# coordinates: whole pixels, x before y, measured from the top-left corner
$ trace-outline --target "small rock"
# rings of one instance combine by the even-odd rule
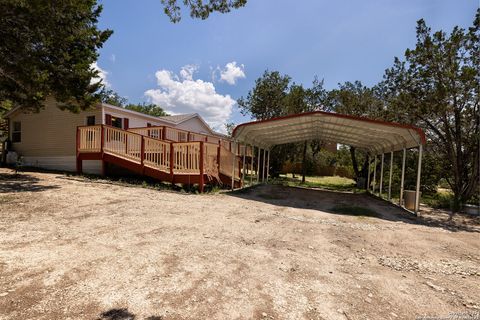
[[[267,313],[263,312],[262,311],[262,316],[265,317],[267,317]]]
[[[372,298],[373,296],[372,292],[371,294],[370,292],[368,295],[369,298]]]
[[[0,293],[0,297],[4,297],[4,296],[8,295],[8,292],[2,292],[4,293]]]
[[[398,317],[398,315],[392,312],[391,311],[391,315],[394,317]]]
[[[309,249],[313,250],[315,248],[312,246],[308,246]]]
[[[445,291],[445,288],[438,286],[430,282],[426,282],[427,285],[432,288],[436,290],[436,291],[443,292]]]
[[[372,301],[372,299],[371,299],[367,297],[366,299],[365,297],[365,301],[368,303],[371,303]]]

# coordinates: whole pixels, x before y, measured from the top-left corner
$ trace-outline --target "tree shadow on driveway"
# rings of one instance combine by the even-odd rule
[[[100,317],[95,320],[137,320],[136,315],[130,312],[129,312],[127,308],[115,308],[109,310],[102,313],[101,313]],[[164,318],[161,316],[150,316],[146,318],[143,319],[146,320],[161,320]]]
[[[425,226],[435,228],[441,228],[453,232],[463,231],[480,233],[480,218],[466,217],[462,215],[457,215],[455,220],[449,221],[449,215],[441,210],[431,211],[429,207],[420,212],[420,216],[414,216],[403,209],[387,201],[362,193],[343,192],[310,188],[273,185],[259,185],[254,187],[233,191],[226,194],[231,196],[248,200],[261,202],[283,207],[288,207],[300,209],[316,210],[333,215],[344,215],[359,216],[352,209],[352,213],[338,211],[338,207],[356,207],[358,210],[363,208],[372,210],[377,213],[371,217],[384,220]]]
[[[30,174],[22,172],[20,173],[0,173],[0,193],[5,193],[28,192],[39,192],[48,190],[53,189],[57,189],[60,187],[56,185],[46,185],[42,184],[39,178],[37,178]]]

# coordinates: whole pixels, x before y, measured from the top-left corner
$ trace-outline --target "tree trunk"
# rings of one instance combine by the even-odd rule
[[[303,151],[302,168],[302,183],[305,183],[306,171],[306,163],[307,145],[307,141],[305,141],[304,144]]]

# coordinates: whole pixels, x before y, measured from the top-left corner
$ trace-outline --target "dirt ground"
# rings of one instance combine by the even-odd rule
[[[446,214],[427,210],[417,219],[393,206],[365,195],[273,186],[263,186],[244,192],[199,195],[132,187],[59,174],[24,172],[15,177],[9,169],[0,169],[0,319],[105,319],[109,320],[218,319],[413,319],[462,316],[466,319],[480,319],[480,221],[459,216],[448,224]],[[334,214],[330,210],[337,204],[366,206],[380,214],[377,218]]]

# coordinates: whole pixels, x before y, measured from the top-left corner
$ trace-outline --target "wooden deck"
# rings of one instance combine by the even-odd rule
[[[125,130],[105,125],[96,125],[94,126],[81,126],[77,128],[77,172],[81,173],[83,160],[101,160],[103,164],[111,163],[136,173],[154,178],[162,181],[192,185],[197,183],[202,193],[205,184],[227,185],[234,188],[241,187],[242,163],[243,152],[249,158],[252,154],[252,150],[244,146],[237,146],[232,150],[233,142],[223,139],[184,131],[168,127],[158,127],[136,128]]]

